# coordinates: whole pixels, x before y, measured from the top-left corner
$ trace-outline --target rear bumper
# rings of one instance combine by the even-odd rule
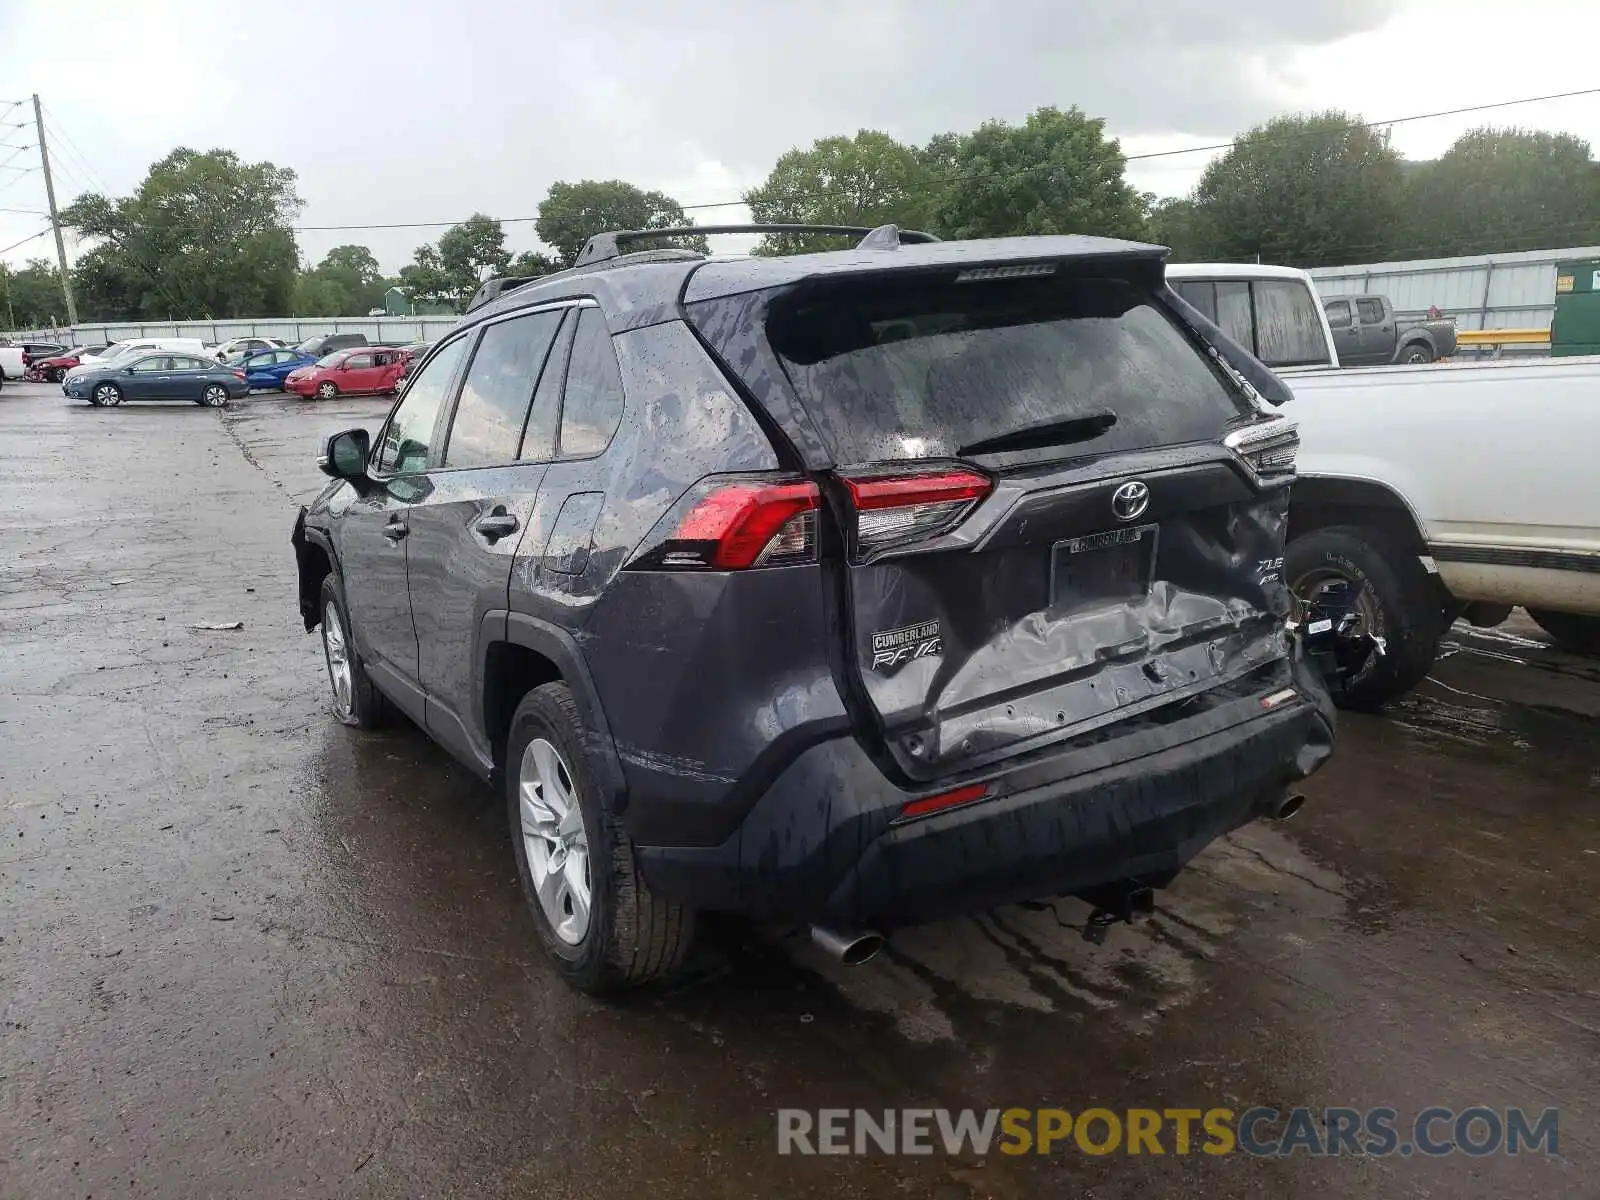
[[[1266,710],[1262,698],[1285,687],[1284,673],[1258,693],[1226,701],[1200,714],[1022,761],[976,780],[990,785],[990,796],[980,801],[908,821],[896,821],[903,806],[924,793],[903,792],[888,781],[852,736],[831,740],[804,751],[764,794],[731,837],[717,847],[638,847],[640,868],[650,889],[685,904],[767,917],[884,929],[978,911],[1001,904],[1073,893],[1130,880],[1161,887],[1211,841],[1269,810],[1289,786],[1318,769],[1333,751],[1333,707],[1313,669],[1299,662],[1292,669],[1297,698]]]

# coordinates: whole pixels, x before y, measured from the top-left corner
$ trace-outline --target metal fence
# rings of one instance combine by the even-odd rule
[[[400,344],[435,340],[459,320],[453,316],[413,316],[409,317],[320,318],[266,318],[208,321],[160,322],[156,321],[86,324],[48,329],[17,331],[2,335],[14,341],[48,341],[84,345],[114,342],[132,338],[165,337],[197,338],[208,344],[217,344],[237,337],[269,335],[295,343],[326,333],[364,333],[374,344]]]
[[[1503,254],[1318,268],[1310,271],[1323,298],[1364,293],[1385,294],[1401,318],[1423,317],[1431,305],[1456,318],[1459,330],[1547,328],[1553,316],[1557,262],[1600,257],[1600,247],[1590,246]]]

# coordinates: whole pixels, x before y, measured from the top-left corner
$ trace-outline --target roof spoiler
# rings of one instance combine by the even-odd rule
[[[484,282],[475,293],[468,305],[466,311],[471,312],[506,292],[533,282],[540,277],[497,277]]]
[[[580,267],[616,258],[627,252],[626,247],[637,242],[669,237],[691,237],[712,234],[744,233],[834,235],[860,238],[859,249],[894,249],[907,242],[924,243],[939,241],[937,237],[925,232],[901,229],[890,223],[874,228],[841,225],[752,223],[606,232],[590,237],[573,266]]]

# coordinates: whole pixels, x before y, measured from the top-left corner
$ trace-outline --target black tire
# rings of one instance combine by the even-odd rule
[[[1403,347],[1398,358],[1399,362],[1407,364],[1425,364],[1434,362],[1436,357],[1431,346],[1424,342],[1410,342]]]
[[[1358,526],[1334,526],[1318,529],[1293,540],[1286,549],[1285,576],[1295,597],[1304,597],[1306,587],[1319,575],[1346,580],[1353,589],[1366,589],[1372,603],[1370,633],[1384,640],[1384,654],[1375,653],[1335,698],[1340,707],[1369,711],[1403,694],[1426,677],[1436,657],[1439,640],[1445,628],[1437,586],[1416,555],[1377,530]]]
[[[65,373],[63,368],[50,368],[46,374],[46,382],[60,384]]]
[[[552,963],[572,987],[595,996],[614,993],[667,977],[683,963],[694,934],[694,912],[650,894],[639,876],[630,839],[593,784],[584,753],[585,729],[574,697],[565,683],[550,683],[526,694],[511,719],[504,773],[509,819],[519,878],[541,942]],[[574,945],[559,938],[537,895],[523,834],[520,807],[520,773],[525,752],[535,739],[544,739],[559,753],[581,813],[588,848],[590,908],[586,931]]]
[[[1566,613],[1540,609],[1529,609],[1529,614],[1562,648],[1590,655],[1600,655],[1600,616]]]
[[[117,385],[109,383],[102,383],[97,385],[91,390],[90,403],[100,406],[119,406],[123,399],[123,393]]]
[[[330,573],[322,581],[319,612],[323,614],[323,621],[319,623],[330,687],[330,708],[342,723],[355,728],[372,729],[381,727],[387,723],[389,711],[386,701],[367,675],[355,648],[349,614],[343,595],[334,575]],[[331,647],[326,616],[331,606],[337,615],[344,642],[345,656],[350,672],[348,702],[342,699],[335,678],[335,655]]]
[[[325,381],[318,385],[315,394],[317,399],[324,400],[330,400],[336,398],[339,394],[339,388],[331,381]]]

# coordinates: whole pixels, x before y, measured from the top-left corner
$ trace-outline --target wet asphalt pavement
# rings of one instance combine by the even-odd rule
[[[1142,926],[1115,928],[1101,949],[1082,942],[1076,901],[901,932],[884,958],[854,971],[832,966],[794,932],[717,922],[681,983],[610,1005],[573,995],[542,965],[517,886],[501,803],[413,728],[361,735],[326,716],[320,644],[299,627],[289,535],[295,505],[320,490],[313,460],[318,434],[381,419],[384,400],[315,405],[258,395],[220,414],[188,405],[96,409],[67,403],[55,387],[6,384],[0,411],[0,1197],[691,1197],[1594,1196],[1600,1109],[1600,741],[1600,665],[1551,650],[1531,623],[1455,633],[1432,679],[1384,716],[1344,718],[1339,749],[1293,824],[1249,827],[1207,850]],[[1087,1155],[1069,1146],[1044,1157],[779,1157],[777,1108],[1391,1106],[1401,1111],[1479,1105],[1559,1110],[1559,1156],[1289,1158]]]

